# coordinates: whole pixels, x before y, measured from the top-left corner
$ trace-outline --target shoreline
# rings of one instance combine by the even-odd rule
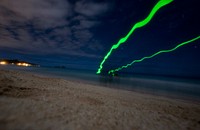
[[[151,90],[131,89],[133,88],[127,87],[122,86],[124,85],[120,85],[116,87],[115,85],[103,84],[99,83],[95,81],[91,81],[77,78],[73,77],[72,78],[70,77],[58,76],[53,74],[49,74],[45,73],[45,74],[40,73],[31,71],[21,70],[14,69],[10,70],[7,68],[0,68],[0,71],[5,70],[5,71],[18,72],[18,71],[29,75],[33,75],[44,78],[61,79],[69,81],[75,83],[82,83],[87,85],[91,85],[97,87],[102,87],[107,88],[116,89],[124,91],[128,91],[142,94],[147,95],[153,96],[166,98],[169,99],[178,100],[187,102],[191,102],[195,103],[200,104],[200,98],[193,96],[184,95],[180,95],[170,94],[169,92],[165,91],[160,91],[156,93]],[[160,80],[157,80],[157,81],[161,81]],[[164,81],[165,80],[161,80],[162,81]]]
[[[195,130],[200,129],[200,104],[198,103],[182,100],[169,98],[147,94],[124,90],[116,89],[88,84],[81,82],[75,82],[58,78],[53,78],[29,73],[31,72],[26,72],[6,70],[0,70],[0,114],[0,129],[45,129],[101,129],[118,130],[125,129],[150,130],[161,129],[165,130],[188,129],[193,129]]]

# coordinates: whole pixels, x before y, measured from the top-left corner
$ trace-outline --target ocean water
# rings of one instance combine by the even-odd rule
[[[57,78],[61,78],[74,81],[79,81],[85,83],[103,86],[103,87],[107,87],[119,89],[123,89],[127,90],[140,92],[143,93],[147,93],[155,95],[160,95],[174,98],[185,99],[196,101],[200,102],[200,80],[196,79],[189,78],[171,77],[164,76],[142,75],[134,74],[124,75],[116,77],[101,75],[97,75],[96,76],[95,71],[88,70],[68,69],[62,68],[40,67],[27,67],[7,66],[0,66],[0,69],[17,70],[28,72],[30,72],[41,75],[53,77]]]

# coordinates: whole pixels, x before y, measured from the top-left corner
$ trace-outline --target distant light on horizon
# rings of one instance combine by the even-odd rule
[[[31,64],[25,63],[17,63],[17,66],[25,66],[26,67],[31,66]]]
[[[0,61],[0,65],[6,65],[9,64],[5,61]]]

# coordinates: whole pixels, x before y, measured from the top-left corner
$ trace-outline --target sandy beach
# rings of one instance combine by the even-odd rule
[[[3,130],[75,130],[200,130],[200,104],[196,102],[192,102],[164,97],[138,93],[130,91],[108,88],[95,85],[91,85],[80,82],[70,81],[62,79],[50,78],[29,73],[17,71],[0,70],[0,129]]]

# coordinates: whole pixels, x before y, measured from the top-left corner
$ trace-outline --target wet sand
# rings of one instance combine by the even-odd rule
[[[155,96],[147,94],[143,94],[130,91],[107,88],[95,85],[91,85],[77,81],[70,81],[62,79],[50,78],[29,73],[17,71],[0,70],[0,130],[23,130],[27,129],[32,130],[78,130],[150,130],[200,130],[200,103],[168,98],[160,96]]]

